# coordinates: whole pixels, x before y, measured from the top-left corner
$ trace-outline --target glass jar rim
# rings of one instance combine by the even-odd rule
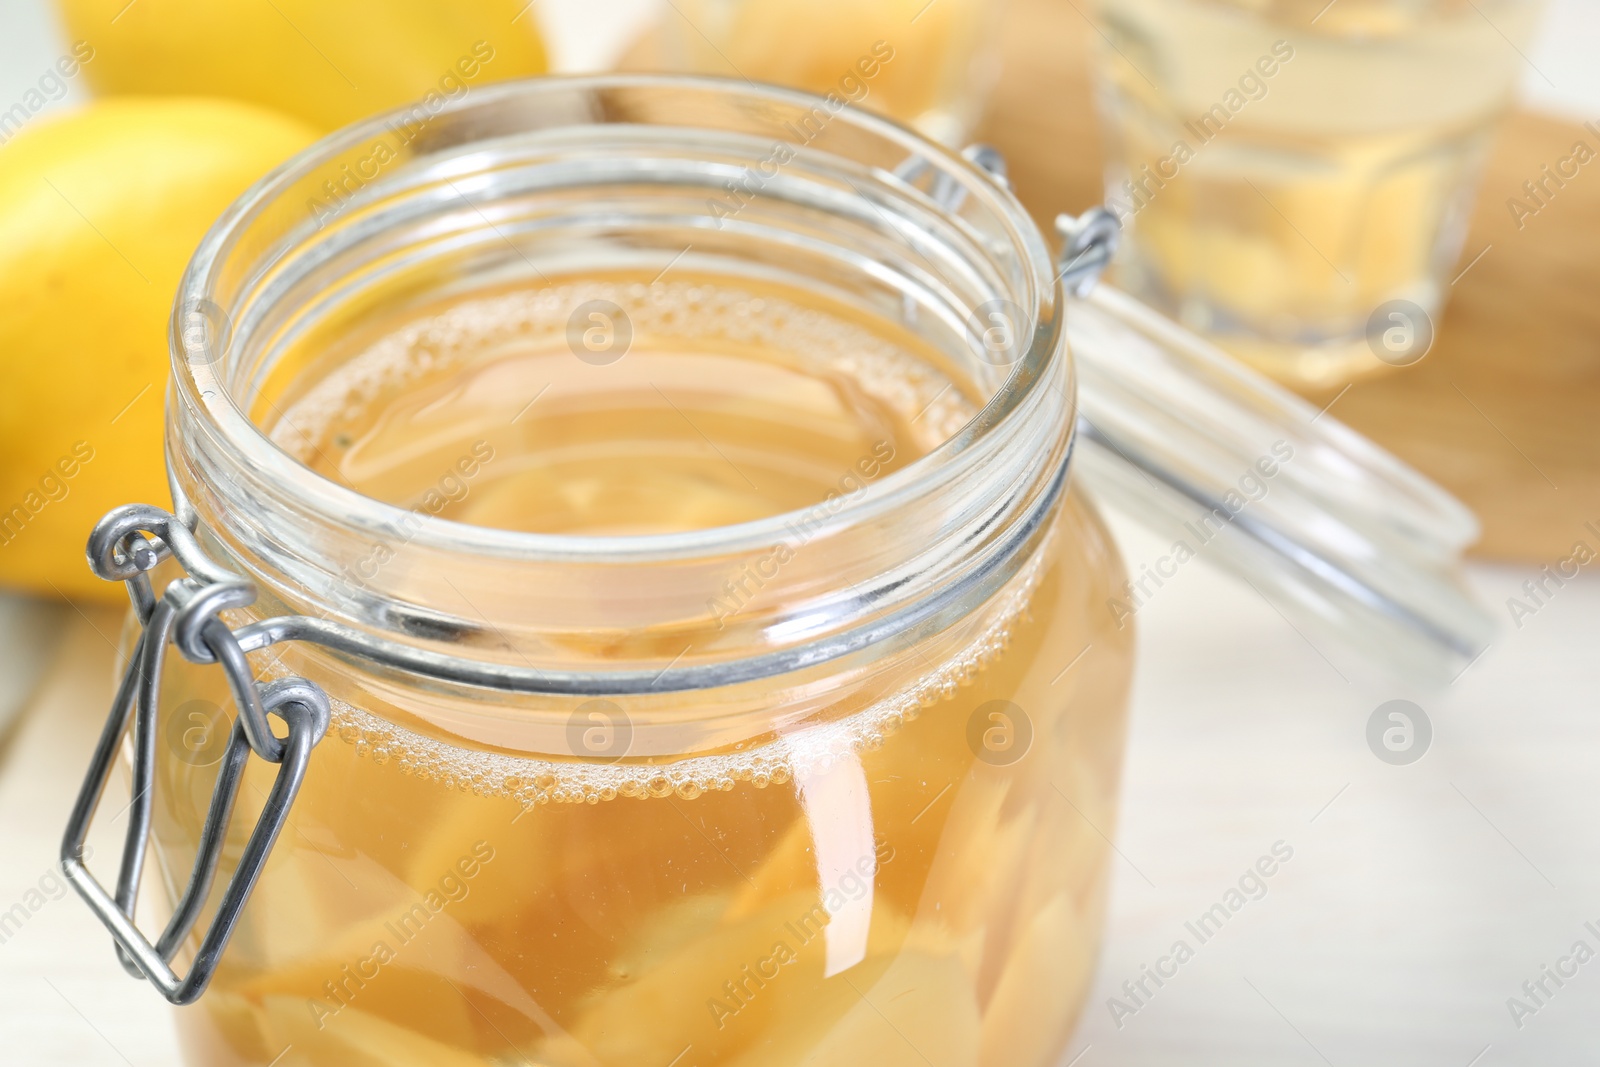
[[[935,630],[986,602],[1035,558],[1067,482],[1076,393],[1063,319],[1063,292],[1040,232],[1002,182],[957,154],[842,100],[719,79],[648,74],[528,80],[478,90],[403,128],[409,113],[393,111],[331,136],[280,167],[237,202],[205,238],[184,278],[171,330],[175,369],[168,435],[168,465],[181,515],[288,610],[335,620],[384,639],[528,673],[528,691],[612,692],[713,686],[735,676],[771,677]],[[795,285],[917,333],[973,380],[981,410],[925,456],[798,512],[679,534],[577,538],[468,525],[372,499],[315,472],[249,416],[307,371],[305,337],[339,337],[377,315],[507,284],[544,292],[551,273],[572,278],[629,264],[671,265],[696,242],[683,266]],[[783,162],[726,227],[707,202],[783,148]],[[728,583],[788,548],[780,573],[728,605]],[[987,353],[982,309],[1008,301],[1008,348]],[[618,636],[604,656],[578,652],[597,631]],[[385,169],[364,166],[380,145],[396,145]],[[330,217],[314,207],[325,194],[338,203]]]
[[[593,536],[516,531],[468,524],[415,512],[362,494],[311,470],[277,443],[247,413],[221,373],[233,339],[230,312],[216,300],[220,266],[237,245],[241,231],[304,177],[386,132],[408,109],[383,112],[326,136],[267,174],[230,206],[201,241],[182,278],[171,318],[170,339],[175,389],[183,402],[204,415],[204,431],[260,477],[305,499],[324,514],[345,516],[370,529],[411,522],[415,541],[481,555],[552,561],[612,560],[645,563],[755,550],[771,545],[806,508],[744,522],[683,532],[618,536]],[[907,160],[920,159],[955,187],[956,195],[982,204],[1007,229],[1012,252],[1028,265],[1029,282],[1019,302],[1030,326],[1028,343],[999,388],[965,426],[907,466],[853,492],[842,506],[809,528],[817,534],[888,514],[948,476],[951,468],[974,460],[972,445],[1015,417],[1032,390],[1051,380],[1054,360],[1071,361],[1065,346],[1059,279],[1038,227],[1007,187],[955,152],[894,121],[847,104],[831,118],[903,147]],[[658,74],[616,73],[545,77],[497,83],[445,104],[433,116],[491,106],[507,100],[621,89],[690,89],[741,96],[750,101],[817,107],[827,99],[796,90],[728,78]],[[190,328],[198,316],[212,327],[197,333]]]

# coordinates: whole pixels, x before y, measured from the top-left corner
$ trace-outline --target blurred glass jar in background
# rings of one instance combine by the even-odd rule
[[[1420,358],[1445,292],[1461,248],[1477,177],[1496,121],[1509,107],[1541,0],[1100,0],[1103,35],[1098,67],[1100,106],[1109,133],[1107,183],[1110,202],[1129,232],[1120,268],[1120,283],[1258,368],[1295,387],[1317,389]],[[1400,328],[1405,344],[1385,346],[1384,330]],[[1389,301],[1407,301],[1398,320],[1386,314]],[[1369,323],[1377,318],[1379,343],[1368,344]]]
[[[976,124],[999,70],[996,31],[1001,5],[997,0],[675,0],[666,11],[662,34],[662,61],[666,70],[742,77],[834,96],[901,121],[946,144],[960,144]]]

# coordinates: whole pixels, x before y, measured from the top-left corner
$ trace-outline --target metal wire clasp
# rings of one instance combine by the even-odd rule
[[[100,578],[125,583],[142,628],[66,829],[60,856],[66,877],[113,934],[123,966],[136,977],[147,977],[172,1004],[190,1004],[204,992],[303,782],[311,750],[328,731],[329,700],[318,686],[300,677],[258,684],[242,646],[218,613],[254,602],[254,584],[216,565],[201,550],[191,531],[170,513],[147,505],[127,505],[111,512],[97,524],[88,544],[89,565]],[[203,827],[190,880],[161,936],[152,944],[135,926],[134,911],[150,836],[161,679],[168,644],[175,645],[188,661],[222,666],[238,711]],[[179,977],[170,965],[208,899],[250,752],[280,767],[262,812],[186,975]],[[129,824],[114,897],[93,877],[82,862],[86,837],[130,722],[133,730],[133,797],[128,809]],[[148,572],[170,556],[188,572],[155,597]],[[280,739],[270,727],[268,716],[278,717],[288,728]]]
[[[1056,218],[1056,227],[1064,242],[1059,263],[1059,276],[1067,293],[1080,298],[1088,295],[1112,260],[1120,237],[1121,224],[1117,216],[1105,207],[1095,206],[1078,216],[1063,213]]]
[[[1086,296],[1112,261],[1120,236],[1121,224],[1117,215],[1104,206],[1094,206],[1077,216],[1064,213],[1055,218],[1056,228],[1063,240],[1057,275],[1068,295],[1080,298]],[[1012,189],[1005,158],[995,147],[973,142],[960,151],[965,160],[988,175],[995,183],[1008,191]],[[943,209],[952,212],[958,211],[967,194],[949,175],[941,174],[935,178],[930,195]],[[925,175],[931,165],[926,156],[916,155],[903,162],[894,172],[902,181],[913,181]]]

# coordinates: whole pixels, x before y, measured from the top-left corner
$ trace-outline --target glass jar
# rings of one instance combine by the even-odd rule
[[[1462,254],[1476,186],[1495,130],[1512,105],[1543,0],[1342,0],[1099,0],[1098,96],[1108,143],[1107,198],[1129,232],[1116,283],[1280,381],[1311,392],[1336,390],[1350,380],[1419,362],[1428,352],[1449,287],[1470,263]]]
[[[1483,633],[1449,575],[1472,519],[1414,473],[1114,292],[1086,289],[1109,253],[1103,219],[1074,222],[1061,268],[985,153],[953,154],[883,119],[795,92],[708,80],[614,75],[489,88],[414,127],[384,116],[332,136],[261,181],[209,233],[185,276],[174,317],[168,448],[175,515],[136,505],[108,515],[89,546],[101,577],[129,582],[140,637],[62,849],[66,873],[115,934],[127,965],[176,1003],[190,1064],[1052,1064],[1063,1051],[1091,975],[1105,899],[1138,591],[1085,493],[1110,494],[1147,515],[1216,525],[1214,555],[1297,614],[1376,648],[1443,665],[1475,654]],[[846,464],[807,474],[813,500],[740,511],[794,457],[750,442],[824,441],[811,384],[831,374],[858,409],[902,412],[880,439],[841,437]],[[404,493],[376,490],[339,429],[416,377],[450,384],[414,408],[390,448],[452,461]],[[125,749],[134,772],[128,848],[114,895],[83,868],[82,841],[108,775]],[[500,476],[615,445],[652,474],[642,489],[614,464],[599,490],[537,492]],[[651,492],[650,529],[577,522],[609,494]],[[662,455],[698,437],[730,470],[679,481]],[[726,524],[663,517],[690,497],[746,517]],[[141,883],[168,930],[153,944],[132,923]],[[466,395],[478,420],[452,439],[433,417]],[[651,390],[665,402],[643,413],[615,401]],[[1247,477],[1275,489],[1234,507]],[[782,356],[745,380],[751,350]],[[495,527],[513,504],[532,529]]]

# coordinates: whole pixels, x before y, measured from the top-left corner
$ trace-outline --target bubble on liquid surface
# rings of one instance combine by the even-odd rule
[[[567,351],[569,326],[575,309],[601,305],[618,310],[613,317],[627,320],[630,351],[636,353],[652,344],[715,339],[804,360],[814,371],[843,377],[915,428],[926,451],[954,435],[976,414],[979,406],[940,369],[885,337],[840,316],[779,297],[704,282],[672,281],[651,283],[593,280],[467,299],[395,329],[311,385],[267,431],[276,444],[308,463],[343,424],[360,418],[376,401],[488,353],[531,343]]]
[[[359,756],[372,757],[380,750],[399,771],[466,792],[511,799],[526,806],[554,803],[594,803],[619,798],[695,798],[708,792],[732,790],[741,782],[761,787],[780,785],[825,771],[838,760],[873,749],[902,726],[960,692],[955,679],[987,669],[1002,658],[1042,578],[1052,545],[1048,541],[1006,588],[989,601],[973,637],[934,668],[879,701],[849,716],[812,725],[740,752],[686,757],[666,762],[555,760],[476,751],[428,738],[334,698],[329,735],[355,747]],[[268,675],[287,675],[290,669],[278,663]]]
[[[972,399],[931,363],[852,321],[775,296],[697,282],[619,282],[595,280],[468,299],[393,330],[310,387],[268,433],[282,447],[308,461],[314,450],[378,401],[496,349],[552,339],[564,349],[573,308],[600,300],[622,309],[632,329],[630,360],[654,337],[719,337],[743,346],[801,356],[819,371],[840,375],[916,427],[929,449],[959,431],[978,411]],[[574,750],[579,759],[546,759],[476,751],[425,737],[336,699],[329,731],[358,754],[452,789],[534,805],[675,797],[689,799],[748,783],[760,788],[806,778],[845,757],[880,746],[907,722],[955,696],[972,678],[1002,658],[1051,557],[1047,542],[1012,581],[983,607],[966,644],[935,667],[860,712],[813,725],[744,751],[647,763],[628,761],[626,742],[637,723],[589,713],[571,727],[584,742]],[[583,759],[598,745],[602,758]],[[281,664],[268,673],[288,673]]]

